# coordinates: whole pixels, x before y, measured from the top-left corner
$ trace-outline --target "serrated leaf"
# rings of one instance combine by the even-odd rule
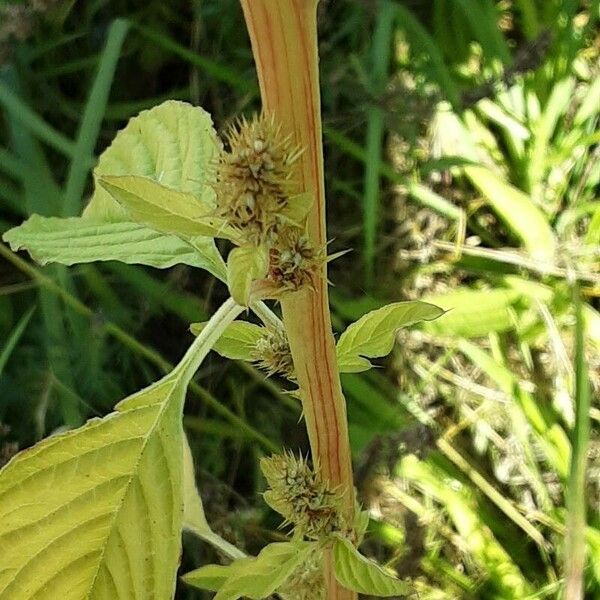
[[[136,176],[101,176],[97,182],[125,209],[128,216],[133,220],[160,232],[186,238],[199,236],[231,238],[236,238],[233,230],[226,225],[225,221],[214,216],[212,207],[194,195],[168,188],[149,178]]]
[[[89,219],[75,218],[49,218],[33,215],[23,224],[6,232],[2,237],[14,250],[27,249],[33,259],[42,264],[53,262],[68,265],[98,261],[115,260],[131,264],[142,264],[165,269],[178,263],[206,269],[223,279],[224,264],[211,240],[200,238],[193,240],[193,245],[175,236],[165,235],[134,222],[97,222]],[[203,253],[196,251],[196,244],[204,244]]]
[[[32,448],[16,455],[0,472],[0,600],[113,600],[117,598],[142,598],[150,600],[168,600],[173,596],[180,553],[183,510],[182,413],[187,385],[218,336],[241,313],[241,308],[228,299],[215,314],[209,326],[193,343],[175,369],[156,383],[120,402],[113,413],[102,419],[93,419],[79,429],[44,440]]]
[[[337,344],[336,353],[340,372],[358,372],[370,369],[372,365],[368,359],[387,355],[392,349],[397,331],[401,328],[422,320],[429,320],[436,319],[444,313],[442,309],[432,304],[416,301],[393,303],[368,313],[352,324],[343,332]]]
[[[557,242],[551,227],[543,213],[524,192],[511,185],[487,168],[480,166],[469,166],[464,169],[467,176],[488,201],[493,209],[519,239],[530,254],[534,258],[551,263],[554,259]]]
[[[387,597],[410,594],[414,591],[410,585],[389,574],[375,562],[363,556],[347,539],[336,537],[334,543],[334,566],[336,579],[346,588],[364,594],[375,596]]]
[[[266,276],[268,268],[268,257],[265,247],[248,246],[234,248],[229,254],[227,262],[227,280],[231,296],[240,305],[247,306],[249,301],[251,289],[253,281],[260,279]]]
[[[102,154],[95,172],[95,179],[105,176],[141,176],[162,183],[164,187],[190,194],[200,203],[212,209],[215,203],[213,185],[215,174],[210,165],[222,147],[214,129],[210,116],[203,109],[181,102],[169,101],[142,113],[130,121],[125,129],[118,133],[110,147]],[[47,248],[49,256],[45,256],[42,247],[33,248],[32,255],[44,263],[54,260],[68,264],[98,260],[121,260],[128,263],[146,264],[163,268],[175,264],[182,263],[207,269],[221,279],[225,278],[224,263],[211,238],[195,236],[187,238],[188,246],[168,236],[136,226],[135,246],[124,233],[131,225],[132,219],[104,188],[96,185],[96,190],[80,221],[71,220],[63,222],[52,221],[52,226],[70,236],[77,224],[85,234],[75,234],[78,239],[86,236],[95,225],[112,223],[124,226],[117,231],[125,236],[122,240],[111,238],[107,253],[88,247],[82,248],[77,244],[69,248],[70,239],[54,240],[56,248]],[[37,244],[37,240],[31,240],[31,244]]]
[[[130,175],[148,177],[169,188],[194,195],[210,205],[214,205],[214,192],[210,184],[214,181],[215,169],[210,167],[222,146],[214,129],[210,115],[202,109],[183,102],[168,101],[132,118],[124,129],[118,133],[109,148],[104,151],[95,170],[95,177]],[[103,189],[97,185],[94,194],[83,216],[104,221],[126,221],[125,210]]]
[[[295,541],[268,544],[256,557],[239,559],[227,566],[209,565],[186,574],[183,578],[185,582],[195,587],[217,591],[214,600],[236,600],[243,597],[258,600],[268,597],[278,589],[306,559],[315,546],[315,543]]]
[[[229,359],[236,360],[252,361],[256,359],[255,352],[256,344],[266,333],[267,329],[255,324],[243,321],[234,321],[225,331],[213,347],[213,350],[222,356]],[[198,335],[204,327],[206,323],[193,323],[190,328],[194,335]]]
[[[172,597],[179,558],[182,513],[181,418],[185,387],[177,376],[171,374],[162,380],[121,402],[113,413],[102,419],[93,419],[79,429],[50,438],[17,455],[0,473],[0,600],[65,599],[111,600],[118,597],[162,600]]]

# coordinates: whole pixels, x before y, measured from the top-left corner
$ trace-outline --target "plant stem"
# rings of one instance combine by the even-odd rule
[[[315,202],[308,218],[308,232],[315,246],[322,247],[326,242],[325,201],[319,88],[316,10],[318,0],[241,0],[250,36],[257,69],[264,111],[273,116],[304,150],[294,175],[302,191],[314,194]],[[338,486],[345,496],[346,518],[353,519],[355,502],[345,400],[343,396],[337,367],[324,266],[322,276],[311,290],[303,290],[282,298],[283,321],[290,344],[296,376],[301,390],[303,409],[314,461],[319,465],[323,478]],[[339,585],[333,573],[330,556],[326,556],[325,577],[329,599],[350,600],[358,596]]]

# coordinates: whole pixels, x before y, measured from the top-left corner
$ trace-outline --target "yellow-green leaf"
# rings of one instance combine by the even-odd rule
[[[372,365],[368,359],[387,355],[392,349],[396,333],[401,328],[422,320],[430,320],[435,319],[445,313],[442,309],[432,304],[417,301],[394,303],[369,312],[347,328],[341,335],[336,349],[339,372],[358,372],[370,369]]]
[[[120,403],[115,412],[104,418],[91,420],[82,428],[50,438],[16,456],[0,473],[0,600],[112,600],[116,598],[168,600],[172,597],[179,558],[182,511],[181,416],[185,387],[175,375],[171,375]]]
[[[229,359],[236,360],[253,361],[256,357],[255,350],[257,342],[266,335],[267,331],[264,327],[244,321],[234,321],[225,331],[213,347],[213,350],[222,356]],[[193,323],[190,328],[194,335],[198,335],[204,327],[206,323]]]
[[[193,242],[206,241],[210,246],[204,245],[204,252],[197,251],[195,246],[175,236],[165,235],[134,222],[97,222],[89,219],[75,218],[48,218],[34,215],[20,226],[12,229],[5,233],[3,238],[15,250],[26,249],[34,259],[41,264],[53,262],[68,265],[98,261],[115,260],[132,264],[142,264],[160,268],[166,268],[176,264],[183,264],[206,269],[218,276],[223,277],[224,263],[210,240],[201,237]]]
[[[169,188],[188,193],[200,198],[209,205],[214,205],[214,192],[211,186],[214,180],[215,170],[211,166],[221,147],[209,114],[201,108],[183,102],[167,101],[132,118],[124,129],[120,131],[108,149],[104,151],[95,170],[95,177],[129,175],[148,177]],[[94,194],[84,213],[85,217],[106,221],[126,221],[124,209],[102,188],[97,185]]]
[[[336,537],[334,543],[334,564],[336,580],[346,588],[364,594],[382,597],[388,597],[409,594],[414,591],[410,585],[385,571],[380,565],[360,554],[350,541],[341,537]]]
[[[15,456],[0,472],[0,600],[112,600],[119,598],[138,600],[169,600],[173,594],[180,553],[183,510],[182,411],[187,385],[218,336],[240,314],[242,308],[229,299],[220,308],[174,370],[156,383],[124,400],[105,418],[92,420],[79,429],[47,439]]]
[[[238,559],[228,566],[208,565],[186,574],[183,578],[185,582],[195,587],[218,591],[213,600],[236,600],[243,597],[258,600],[266,598],[275,592],[307,558],[310,552],[314,551],[315,543],[295,541],[268,544],[256,557]]]
[[[149,178],[136,176],[103,176],[98,179],[98,183],[124,208],[131,219],[163,233],[175,235],[186,238],[202,236],[231,238],[235,236],[233,230],[221,219],[215,216],[211,206],[192,194],[168,188]]]
[[[268,268],[268,256],[265,247],[257,247],[249,245],[235,248],[231,251],[228,257],[227,264],[227,279],[230,292],[233,299],[239,304],[247,306],[249,301],[252,284],[255,280],[260,279],[266,276]]]

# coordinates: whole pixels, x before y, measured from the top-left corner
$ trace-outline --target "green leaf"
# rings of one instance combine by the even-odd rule
[[[183,102],[168,101],[132,118],[124,129],[118,133],[111,145],[101,156],[95,171],[96,179],[102,176],[130,175],[148,177],[169,188],[194,195],[209,205],[214,205],[214,192],[210,186],[214,179],[214,169],[210,167],[222,146],[213,127],[210,115],[202,109]],[[127,221],[124,209],[101,186],[97,186],[94,194],[83,216],[104,221]]]
[[[241,313],[241,308],[229,299],[220,308],[174,370],[159,381],[119,403],[114,412],[102,419],[93,419],[81,428],[48,439],[14,457],[0,472],[0,600],[66,599],[109,600],[116,598],[139,598],[168,599],[173,597],[176,572],[180,557],[183,510],[182,426],[181,419],[187,385],[219,335]]]
[[[184,503],[183,524],[183,528],[195,534],[199,537],[231,558],[234,559],[245,557],[244,553],[212,531],[206,519],[201,498],[196,485],[192,453],[186,436],[184,434],[183,439],[183,499]]]
[[[460,288],[444,294],[426,296],[424,300],[439,306],[448,311],[442,319],[424,324],[423,329],[437,335],[471,338],[487,336],[491,332],[501,332],[509,330],[515,326],[514,311],[514,306],[522,296],[517,290],[498,289],[478,290],[466,288]]]
[[[95,170],[96,189],[82,216],[86,220],[107,223],[129,223],[132,219],[125,209],[98,182],[100,178],[115,176],[143,177],[161,184],[161,189],[173,190],[194,196],[195,201],[191,206],[201,205],[208,211],[215,207],[215,195],[212,186],[215,174],[211,164],[222,148],[209,115],[203,109],[181,102],[169,101],[142,113],[130,120],[127,126],[118,134],[109,148],[103,153]],[[225,279],[224,264],[211,239],[194,237],[187,240],[201,256],[197,262],[220,278]],[[132,255],[128,262],[137,262]],[[214,231],[210,230],[209,237],[213,237]]]
[[[266,276],[268,269],[268,257],[265,247],[248,246],[233,248],[229,254],[227,262],[227,279],[231,296],[239,304],[247,307],[250,297],[252,282]]]
[[[125,209],[128,216],[135,221],[163,233],[176,235],[185,238],[200,236],[235,238],[234,232],[225,222],[214,215],[213,207],[192,194],[168,188],[149,178],[136,176],[101,176],[97,182]]]
[[[58,219],[33,215],[23,224],[6,232],[3,237],[13,250],[27,249],[33,259],[42,264],[56,262],[67,265],[97,261],[116,260],[132,264],[142,264],[160,268],[166,268],[180,263],[208,270],[212,273],[223,278],[224,274],[224,263],[210,239],[198,238],[189,243],[174,236],[164,235],[142,225],[130,222],[98,222],[88,219],[76,218]]]
[[[185,387],[173,373],[122,402],[104,419],[93,419],[79,429],[50,438],[17,455],[0,473],[0,600],[28,600],[36,598],[86,598],[90,600],[107,600],[117,598],[171,598],[174,590],[175,574],[179,560],[182,511],[181,418]]]
[[[227,566],[209,565],[186,574],[183,578],[185,582],[193,586],[218,592],[213,600],[235,600],[244,597],[257,600],[270,596],[281,586],[306,559],[315,547],[315,543],[296,541],[269,544],[256,557],[239,559]]]
[[[215,344],[212,349],[222,356],[229,359],[236,360],[252,361],[256,359],[255,352],[256,344],[266,333],[266,329],[258,325],[243,321],[235,321],[226,330]],[[190,328],[194,335],[198,335],[204,327],[206,323],[193,323]]]
[[[431,304],[416,301],[393,303],[368,313],[352,324],[343,332],[337,344],[337,351],[338,367],[341,372],[358,372],[370,369],[372,365],[368,359],[387,355],[392,350],[397,330],[421,320],[429,320],[436,319],[444,313],[443,309]]]
[[[336,579],[346,588],[364,594],[386,597],[409,594],[414,591],[410,585],[389,574],[375,562],[363,556],[347,539],[336,537],[334,544],[334,566]]]
[[[234,568],[242,571],[246,565],[253,564],[253,557],[245,557],[237,560],[231,565],[226,566],[222,565],[210,564],[189,573],[183,576],[183,580],[191,586],[216,592],[220,590],[232,575]]]
[[[485,197],[493,209],[511,230],[521,241],[532,257],[544,261],[553,262],[556,248],[556,240],[551,227],[543,213],[526,194],[499,177],[490,170],[481,166],[469,166],[464,168],[465,173],[472,183]]]

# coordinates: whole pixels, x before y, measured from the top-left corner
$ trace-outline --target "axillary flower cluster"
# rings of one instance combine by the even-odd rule
[[[298,182],[293,178],[294,166],[302,154],[302,149],[293,144],[291,136],[286,134],[272,116],[263,113],[248,120],[244,118],[237,120],[225,134],[225,148],[220,154],[217,167],[215,189],[217,200],[217,212],[237,233],[242,246],[250,245],[265,252],[268,263],[266,279],[261,288],[261,297],[276,298],[287,291],[295,291],[311,285],[326,257],[323,249],[315,248],[304,231],[304,222],[313,200],[305,194],[298,193]]]
[[[352,523],[346,523],[342,514],[343,499],[338,490],[332,488],[320,475],[318,468],[312,468],[306,459],[296,456],[292,453],[287,452],[282,455],[276,455],[261,459],[261,469],[271,489],[264,493],[265,502],[284,517],[284,525],[293,525],[294,535],[314,540],[321,540],[334,533],[349,533],[352,529]]]

